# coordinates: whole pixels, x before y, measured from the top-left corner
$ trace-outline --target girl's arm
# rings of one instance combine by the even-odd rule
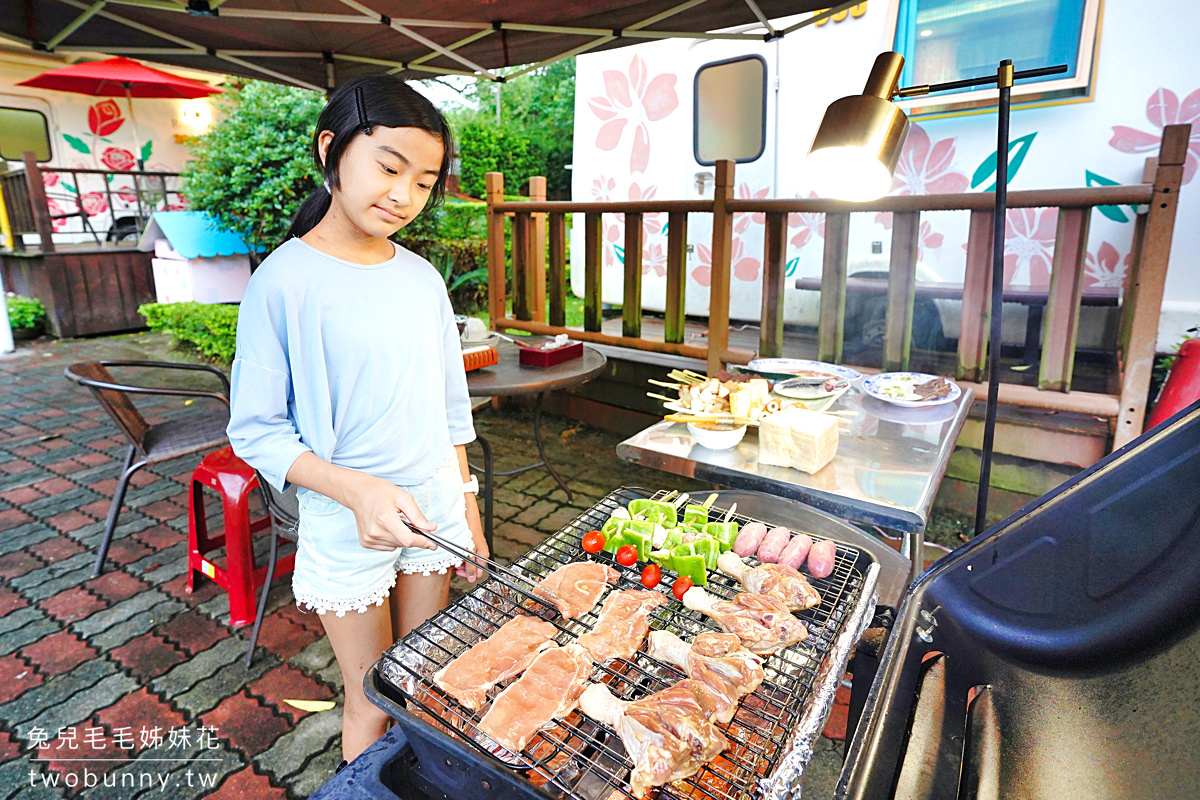
[[[484,558],[491,557],[484,535],[476,495],[472,493],[467,493],[465,498],[466,504],[466,520],[473,537],[475,553]],[[473,583],[484,575],[484,571],[481,567],[469,562],[465,562],[456,569],[456,573]],[[464,483],[470,481],[470,470],[465,445],[456,445],[455,449]]]
[[[296,458],[287,474],[287,481],[327,496],[353,511],[357,522],[360,544],[365,548],[384,551],[392,551],[401,546],[437,549],[431,541],[412,532],[397,516],[402,512],[415,527],[432,532],[437,528],[424,517],[411,494],[387,481],[359,471],[333,465],[308,451]],[[465,460],[465,447],[463,451],[459,461]],[[478,523],[477,509],[475,517]]]

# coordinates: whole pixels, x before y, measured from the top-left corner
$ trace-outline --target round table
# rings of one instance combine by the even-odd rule
[[[535,440],[540,460],[512,470],[494,471],[490,444],[477,431],[477,439],[483,451],[485,484],[484,532],[488,547],[492,549],[492,514],[495,476],[507,477],[538,468],[545,468],[567,496],[569,502],[573,502],[573,494],[567,485],[548,462],[540,432],[542,406],[545,393],[580,385],[595,377],[605,369],[607,360],[603,354],[585,344],[582,356],[550,367],[527,366],[519,362],[520,347],[494,336],[485,342],[498,349],[499,362],[495,365],[467,372],[468,394],[473,397],[500,397],[536,395],[534,427]]]

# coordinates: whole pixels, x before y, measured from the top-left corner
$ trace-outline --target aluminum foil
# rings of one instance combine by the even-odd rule
[[[802,791],[801,778],[814,753],[814,746],[831,712],[836,692],[846,669],[851,651],[869,625],[873,610],[878,600],[877,582],[879,566],[873,562],[868,568],[863,581],[858,602],[826,658],[816,673],[811,697],[785,747],[786,752],[773,775],[759,780],[759,787],[762,800],[799,800]]]

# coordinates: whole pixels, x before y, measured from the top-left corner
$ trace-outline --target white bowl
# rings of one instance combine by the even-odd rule
[[[735,426],[727,423],[701,423],[699,424],[719,426],[715,428],[701,427],[695,423],[687,423],[687,429],[699,445],[714,450],[726,450],[737,446],[745,436],[746,426],[742,425]]]

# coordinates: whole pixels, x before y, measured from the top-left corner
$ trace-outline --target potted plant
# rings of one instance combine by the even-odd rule
[[[9,293],[7,297],[7,312],[14,340],[21,341],[36,339],[45,333],[45,307],[39,299]]]

